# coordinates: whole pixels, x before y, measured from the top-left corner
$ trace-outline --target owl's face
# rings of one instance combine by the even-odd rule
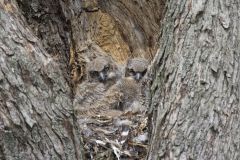
[[[140,58],[132,58],[134,59],[129,59],[126,66],[125,71],[125,77],[131,77],[135,79],[136,81],[140,81],[144,76],[146,74],[148,65],[148,61],[146,59]]]
[[[116,73],[115,73],[117,69],[115,64],[110,59],[102,57],[99,57],[88,63],[87,68],[88,80],[92,82],[99,82],[104,83],[108,81],[109,80],[113,79]]]

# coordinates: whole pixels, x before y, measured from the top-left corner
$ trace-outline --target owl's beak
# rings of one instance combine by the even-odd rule
[[[135,78],[138,82],[142,77],[142,74],[140,73],[136,73]]]
[[[101,73],[100,71],[99,76],[100,81],[105,81],[107,77],[106,76],[102,71]]]

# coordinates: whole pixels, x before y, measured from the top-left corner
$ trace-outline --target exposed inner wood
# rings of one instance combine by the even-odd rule
[[[84,77],[86,58],[90,58],[87,52],[92,45],[97,45],[106,54],[111,55],[114,60],[121,64],[125,62],[130,57],[144,57],[150,60],[152,59],[156,52],[156,44],[160,27],[160,20],[163,13],[164,3],[161,1],[153,0],[143,1],[133,1],[121,0],[117,1],[113,0],[83,0],[81,3],[77,1],[66,1],[66,2],[58,0],[44,1],[31,1],[24,0],[20,1],[17,1],[21,9],[33,31],[41,40],[45,49],[52,55],[61,61],[65,63],[62,67],[66,74],[65,76],[67,79],[69,74],[73,83],[80,82]]]

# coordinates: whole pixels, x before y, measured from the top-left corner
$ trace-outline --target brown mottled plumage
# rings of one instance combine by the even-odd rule
[[[128,60],[125,69],[125,77],[121,79],[121,81],[119,83],[119,89],[123,96],[121,103],[120,108],[125,111],[130,110],[140,110],[144,109],[145,93],[143,87],[146,88],[143,85],[143,79],[147,71],[148,66],[148,62],[146,59],[142,58],[134,58]]]
[[[139,73],[142,75],[138,77],[137,77],[133,74],[129,74],[125,73],[126,77],[124,77],[117,82],[117,83],[113,85],[106,91],[104,96],[98,102],[93,104],[89,107],[83,110],[78,111],[78,114],[83,115],[106,115],[108,111],[112,110],[113,109],[117,109],[123,111],[144,111],[145,109],[144,102],[145,98],[145,94],[142,89],[142,79],[145,74],[147,71],[147,60],[140,58],[134,58],[136,59],[132,59],[128,60],[128,62],[126,66],[126,72],[129,70],[134,70],[134,72]]]
[[[123,93],[119,92],[119,88],[116,84],[111,87],[105,92],[101,92],[106,94],[99,96],[101,97],[100,99],[96,99],[94,104],[88,105],[86,106],[88,107],[79,107],[75,108],[75,114],[78,116],[91,116],[102,115],[106,115],[106,113],[112,109],[115,109],[115,106],[118,106],[118,104],[121,100],[123,95],[121,94]]]
[[[76,89],[76,93],[73,102],[75,113],[82,115],[87,115],[89,111],[90,112],[97,112],[97,110],[93,106],[99,102],[105,95],[105,94],[109,87],[117,83],[115,82],[120,78],[120,73],[118,70],[117,66],[114,62],[113,60],[108,57],[103,57],[103,56],[95,59],[91,61],[87,64],[87,81],[84,82],[78,85]]]

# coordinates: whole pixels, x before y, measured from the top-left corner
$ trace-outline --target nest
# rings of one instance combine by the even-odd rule
[[[138,160],[145,159],[147,152],[148,136],[147,119],[147,115],[141,112],[135,113],[131,111],[125,112],[116,111],[112,110],[104,115],[88,116],[90,117],[80,118],[78,119],[78,123],[81,129],[81,134],[83,138],[84,147],[85,155],[87,159],[100,159],[104,160],[111,159],[136,159]]]

